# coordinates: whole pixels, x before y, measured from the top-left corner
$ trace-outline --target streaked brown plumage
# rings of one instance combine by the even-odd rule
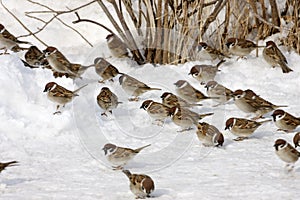
[[[222,133],[214,126],[205,122],[199,122],[197,127],[197,131],[196,133],[198,138],[202,143],[205,146],[222,146],[224,142],[224,137]]]
[[[95,70],[98,75],[103,79],[99,81],[99,83],[103,83],[108,80],[111,81],[113,81],[113,78],[120,74],[122,75],[124,73],[120,73],[118,69],[110,63],[103,58],[99,57],[94,60]]]
[[[112,92],[109,88],[105,87],[103,87],[100,92],[97,96],[97,102],[100,108],[101,108],[105,111],[104,112],[100,114],[106,116],[107,116],[106,112],[108,111],[108,112],[112,113],[112,110],[116,108],[117,108],[118,104],[122,103],[123,102],[119,102],[118,99],[117,95]]]

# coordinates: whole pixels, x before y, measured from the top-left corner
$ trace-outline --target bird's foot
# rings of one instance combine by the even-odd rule
[[[242,141],[249,138],[245,137],[238,137],[232,140],[237,141]]]

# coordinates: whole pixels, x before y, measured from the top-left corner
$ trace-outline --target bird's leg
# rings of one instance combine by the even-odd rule
[[[61,105],[57,105],[56,110],[57,111],[53,113],[53,115],[60,114],[61,114],[61,111],[58,110],[60,106]]]
[[[164,121],[160,119],[156,119],[152,124],[160,126],[163,126],[164,122]]]
[[[98,83],[103,84],[106,82],[103,80],[99,80]]]
[[[183,132],[188,131],[194,129],[191,127],[177,131],[178,132],[182,133]]]
[[[260,114],[252,118],[250,119],[252,120],[256,120],[265,118]]]
[[[100,114],[102,115],[100,116],[103,116],[108,117],[106,113],[104,112]]]
[[[285,167],[288,173],[292,172],[294,168],[294,165],[290,163],[288,163],[288,165],[287,163]]]
[[[282,131],[286,133],[293,133],[295,131],[290,130],[278,129],[276,130],[278,131]]]
[[[113,165],[113,170],[123,170],[124,169],[123,166],[119,166],[115,167]]]
[[[132,97],[127,100],[131,101],[139,101],[139,97],[135,96],[137,97]]]

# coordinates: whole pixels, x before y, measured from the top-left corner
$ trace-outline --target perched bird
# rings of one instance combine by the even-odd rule
[[[254,42],[244,39],[233,38],[229,38],[226,43],[226,45],[230,53],[234,55],[239,56],[238,59],[245,56],[249,55],[253,50],[257,48],[261,48],[265,46],[257,46]]]
[[[294,135],[293,140],[293,142],[295,146],[296,149],[299,145],[300,147],[300,132],[298,132]]]
[[[82,86],[79,88],[73,91],[68,90],[54,82],[48,82],[45,87],[44,92],[47,92],[47,95],[48,99],[58,104],[56,108],[56,112],[52,114],[58,114],[62,112],[58,111],[58,110],[62,104],[63,107],[64,105],[72,101],[74,97],[79,96],[77,93],[83,88],[87,86],[87,84]]]
[[[233,98],[233,91],[220,84],[215,81],[209,81],[205,86],[207,94],[210,97],[218,97],[218,99],[214,99],[214,101],[218,102],[219,104],[223,104],[229,101],[229,100]]]
[[[43,67],[47,67],[49,64],[44,55],[36,46],[30,46],[28,50],[24,56],[25,60],[26,61],[22,60],[25,65],[25,66],[33,68]]]
[[[170,112],[172,121],[178,126],[179,126],[183,129],[182,130],[178,132],[182,132],[190,130],[191,130],[193,126],[197,126],[199,121],[200,120],[207,116],[213,115],[213,113],[199,114],[188,109],[181,107],[172,107]]]
[[[129,161],[133,159],[140,151],[149,146],[150,146],[150,144],[136,149],[125,148],[123,147],[119,147],[114,144],[108,143],[109,144],[105,144],[102,150],[103,150],[106,157],[108,161],[112,164],[114,169],[123,169],[123,168],[127,163]]]
[[[225,57],[229,58],[228,57],[220,51],[208,45],[204,42],[200,42],[197,46],[197,58],[201,60],[213,60],[218,59],[222,60]]]
[[[132,193],[137,197],[135,198],[143,198],[150,197],[150,194],[154,191],[155,187],[154,182],[150,176],[143,174],[130,174],[132,173],[128,170],[123,170],[123,173],[129,178],[130,184],[130,189]]]
[[[21,50],[26,50],[29,48],[23,48],[18,45],[21,44],[30,44],[29,42],[23,41],[18,40],[17,38],[8,31],[6,29],[4,26],[5,25],[0,24],[0,47],[1,51],[3,49],[5,55],[7,52],[7,50],[11,50],[12,51],[17,52]]]
[[[190,103],[196,103],[203,100],[208,99],[217,99],[220,97],[209,97],[204,95],[203,93],[196,89],[186,81],[182,80],[180,80],[173,84],[176,86],[176,91],[179,96],[184,99]]]
[[[221,60],[216,66],[208,65],[196,65],[192,67],[189,73],[189,75],[190,75],[198,81],[199,81],[201,85],[203,85],[210,81],[214,80],[214,79],[216,75],[219,70],[220,69],[218,69],[221,64],[225,62],[225,60]]]
[[[128,95],[132,95],[134,97],[129,99],[131,101],[135,101],[139,100],[139,96],[148,91],[155,90],[162,90],[158,88],[152,88],[147,85],[144,83],[128,75],[124,74],[123,75],[119,77],[119,82],[123,89]]]
[[[229,129],[231,133],[239,137],[233,140],[238,141],[244,140],[254,133],[258,127],[259,127],[264,123],[269,122],[272,120],[267,120],[259,122],[254,121],[242,118],[229,118],[226,122],[225,126],[225,130]]]
[[[104,112],[100,114],[106,116],[107,116],[106,112],[108,111],[109,112],[112,114],[112,110],[116,108],[117,108],[118,104],[122,103],[123,102],[119,102],[118,99],[117,95],[112,92],[109,88],[105,87],[103,87],[100,92],[97,96],[97,102],[100,108],[104,110]]]
[[[274,111],[271,116],[272,116],[276,126],[277,126],[279,131],[292,132],[300,125],[300,118],[298,117],[296,117],[280,109],[278,109]]]
[[[284,105],[275,105],[262,98],[251,90],[247,89],[249,90],[242,91],[244,90],[237,90],[233,93],[235,105],[242,111],[246,113],[253,113],[257,115],[257,116],[252,119],[258,119],[262,117],[263,115],[276,109],[280,107],[287,107]]]
[[[294,147],[284,140],[282,139],[277,139],[274,144],[275,150],[276,155],[283,161],[287,163],[286,168],[289,170],[287,171],[292,171],[294,167],[295,162],[299,159],[300,155],[300,151],[299,153]]]
[[[113,56],[116,57],[120,58],[125,57],[129,57],[128,47],[127,46],[117,35],[113,34],[108,34],[106,38],[108,47],[110,50]]]
[[[49,46],[43,52],[49,64],[53,70],[60,73],[64,73],[69,74],[70,78],[82,78],[80,77],[84,72],[84,71],[90,67],[94,66],[95,65],[83,66],[80,64],[76,64],[69,62],[65,56],[59,51],[58,52],[57,48]]]
[[[103,79],[99,81],[99,83],[103,83],[108,80],[111,81],[113,81],[113,78],[120,74],[121,75],[124,73],[120,73],[117,68],[103,58],[99,57],[94,60],[95,70],[98,75]]]
[[[156,102],[155,102],[152,100],[147,100],[143,102],[140,108],[146,110],[149,116],[157,121],[157,122],[162,123],[163,123],[163,121],[171,115],[170,112],[170,108],[160,103]]]
[[[268,63],[273,67],[277,67],[277,66],[281,67],[283,73],[288,73],[294,70],[292,70],[292,69],[287,66],[287,60],[286,58],[279,49],[276,44],[272,41],[267,41],[266,44],[266,46],[263,51],[263,57],[267,63]]]
[[[162,100],[162,104],[170,108],[177,106],[178,107],[185,107],[189,108],[195,106],[202,106],[202,104],[190,103],[189,103],[185,100],[169,92],[164,92],[160,97]]]
[[[16,161],[10,161],[12,162],[1,163],[0,161],[0,174],[6,167],[15,166],[15,164],[19,163]]]
[[[222,146],[224,142],[224,137],[222,133],[214,126],[205,122],[199,122],[197,127],[197,131],[196,133],[198,138],[202,143],[205,146]]]

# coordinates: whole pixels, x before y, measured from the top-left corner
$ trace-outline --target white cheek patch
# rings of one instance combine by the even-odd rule
[[[186,82],[179,87],[179,88],[183,88],[187,86],[189,84]]]
[[[4,27],[0,32],[1,33],[3,33],[6,29]]]
[[[110,43],[111,43],[114,38],[113,36],[112,36],[108,38],[107,42]]]
[[[57,86],[55,83],[51,88],[50,91],[54,90]]]
[[[287,147],[288,145],[287,141],[286,144],[284,146],[280,145],[279,148],[279,149],[283,149]]]
[[[276,121],[279,120],[283,119],[286,115],[286,114],[282,115],[277,115],[276,117]]]
[[[148,110],[153,103],[153,100],[147,107],[146,105],[146,110]]]

